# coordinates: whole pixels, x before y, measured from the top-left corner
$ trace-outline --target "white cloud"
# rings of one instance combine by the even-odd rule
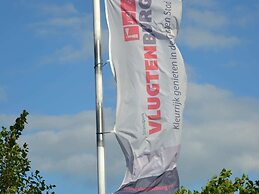
[[[219,33],[215,33],[211,31],[207,31],[206,29],[193,28],[190,27],[183,29],[181,37],[181,41],[186,45],[192,48],[215,48],[219,49],[233,47],[237,45],[241,42],[238,37],[233,36],[229,36]]]
[[[182,153],[179,164],[182,177],[183,183],[189,185],[195,185],[202,181],[205,183],[210,177],[218,172],[223,168],[228,168],[238,173],[259,173],[258,153],[257,149],[259,146],[258,138],[259,134],[258,128],[259,124],[259,109],[258,107],[259,101],[255,99],[243,98],[237,98],[227,91],[215,87],[211,85],[206,85],[190,84],[188,97],[188,101],[185,114],[185,120],[182,145]]]
[[[228,23],[228,21],[226,17],[220,12],[208,10],[207,9],[203,10],[194,9],[190,9],[186,14],[187,14],[187,18],[195,25],[206,27],[214,29],[217,29],[227,25]]]
[[[58,5],[42,5],[38,8],[43,15],[47,15],[40,21],[35,22],[30,25],[30,29],[40,38],[48,40],[55,38],[60,41],[57,43],[58,47],[54,49],[52,53],[42,58],[42,64],[65,64],[79,62],[86,59],[93,54],[93,45],[92,18],[91,14],[80,12],[75,8],[73,4]]]
[[[71,28],[76,28],[76,26],[80,26],[83,23],[81,18],[77,17],[71,17],[67,18],[54,18],[50,20],[45,23],[42,24],[50,27],[52,27],[50,26],[58,28],[59,27],[69,28],[73,27]]]
[[[74,44],[72,44],[64,45],[63,47],[56,49],[54,53],[48,56],[46,56],[42,59],[42,63],[45,64],[55,63],[56,62],[60,64],[69,64],[85,60],[89,57],[92,57],[94,53],[93,40],[93,32],[88,30],[82,30],[81,32],[77,30],[78,36],[76,36]],[[108,32],[107,30],[103,30],[102,35],[102,53],[107,53],[108,51]],[[81,39],[78,38],[81,37]]]
[[[53,172],[74,176],[88,175],[87,178],[91,181],[95,179],[96,169],[96,163],[95,120],[95,111],[89,111],[87,112],[82,112],[76,115],[48,116],[41,116],[31,115],[28,120],[29,126],[22,137],[22,141],[26,141],[29,145],[30,149],[30,156],[33,166],[34,167],[42,171]],[[114,118],[114,112],[109,109],[105,110],[106,131],[111,131],[113,126],[112,125]],[[112,153],[107,157],[110,161],[114,158],[119,158],[117,153],[121,154],[117,144],[112,148],[113,152],[116,146],[118,152]],[[113,175],[117,173],[117,171],[112,171],[117,168],[117,162],[111,163],[108,172]],[[116,144],[115,139],[113,139],[112,135],[108,135],[107,140],[107,144],[112,145]],[[120,160],[120,165],[123,165]]]
[[[56,51],[52,54],[48,56],[45,56],[42,60],[42,64],[51,64],[55,63],[62,64],[67,64],[82,61],[86,59],[93,53],[93,49],[91,45],[92,45],[92,41],[90,41],[90,44],[87,44],[87,41],[82,41],[86,43],[77,47],[78,46],[70,45],[66,45],[61,48],[56,49]]]
[[[36,34],[42,37],[55,36],[60,36],[64,35],[71,36],[71,37],[81,39],[86,29],[86,26],[90,24],[91,20],[90,21],[91,17],[90,14],[85,14],[81,13],[83,14],[70,15],[52,16],[52,15],[48,17],[44,17],[44,20],[32,23],[30,27]]]
[[[185,113],[185,120],[182,138],[182,149],[179,164],[179,170],[182,184],[187,185],[196,185],[202,182],[206,182],[208,178],[217,173],[223,168],[228,168],[238,173],[248,173],[259,174],[258,151],[259,144],[258,140],[259,134],[258,128],[259,124],[259,100],[248,98],[237,98],[228,91],[206,84],[202,85],[193,83],[189,85],[188,98]],[[72,115],[49,116],[31,115],[29,118],[29,124],[22,137],[23,141],[28,142],[30,150],[30,156],[33,167],[46,172],[50,172],[68,175],[74,177],[85,177],[90,182],[95,181],[96,175],[95,119],[95,111],[87,111]],[[109,182],[116,182],[119,186],[118,176],[122,181],[125,169],[124,163],[124,158],[113,135],[109,134],[106,139],[106,149],[107,175]],[[105,110],[106,126],[106,131],[112,130],[114,119],[114,111],[110,109]],[[14,116],[0,115],[1,124],[4,119],[13,120]]]
[[[234,20],[228,16],[229,12],[224,12],[225,9],[221,9],[223,5],[218,3],[214,1],[192,1],[192,3],[185,3],[186,7],[183,13],[183,22],[186,24],[182,27],[182,31],[180,33],[180,40],[187,46],[193,48],[217,48],[215,49],[229,48],[233,47],[241,43],[241,39],[237,35],[233,35],[230,33],[231,29],[239,20]]]
[[[68,4],[55,5],[55,4],[50,5],[44,4],[46,5],[41,5],[39,9],[45,14],[48,15],[61,16],[74,14],[78,14],[78,12],[74,5],[70,3],[66,3]]]

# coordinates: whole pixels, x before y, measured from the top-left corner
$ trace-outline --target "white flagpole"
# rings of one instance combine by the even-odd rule
[[[101,194],[105,194],[105,160],[104,139],[104,132],[103,111],[103,91],[102,70],[101,48],[101,21],[100,4],[100,0],[93,0],[93,7],[94,15],[93,19],[94,27],[94,43],[95,65],[95,75],[96,97],[96,124],[97,152],[97,162],[98,184],[98,193]]]

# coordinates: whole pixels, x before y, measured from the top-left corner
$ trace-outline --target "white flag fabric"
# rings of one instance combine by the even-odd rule
[[[126,173],[122,184],[116,194],[144,193],[151,194],[172,194],[179,188],[179,180],[176,167],[176,163],[179,155],[183,116],[183,111],[186,95],[186,76],[184,64],[182,56],[175,43],[175,39],[178,33],[182,10],[182,0],[105,0],[106,6],[106,13],[109,31],[109,49],[111,65],[117,84],[117,104],[115,128],[114,128],[116,136],[126,159]]]

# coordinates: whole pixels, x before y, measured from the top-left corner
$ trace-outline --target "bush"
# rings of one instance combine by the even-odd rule
[[[239,192],[239,194],[259,194],[259,182],[258,180],[254,182],[249,179],[247,175],[243,175],[241,178],[237,177],[232,182],[231,177],[232,173],[231,170],[222,169],[219,176],[213,176],[208,182],[206,186],[202,187],[202,191],[200,192],[199,192],[195,190],[192,192],[189,190],[183,187],[175,194],[234,194],[234,192]]]
[[[14,125],[9,127],[9,129],[2,127],[0,134],[0,194],[41,194],[44,192],[49,193],[49,191],[53,189],[56,185],[46,185],[45,181],[38,170],[31,172],[31,168],[30,164],[31,162],[28,158],[28,146],[25,142],[21,147],[17,142],[27,122],[26,117],[29,112],[23,111],[19,118],[17,118]],[[55,194],[52,191],[51,194]]]

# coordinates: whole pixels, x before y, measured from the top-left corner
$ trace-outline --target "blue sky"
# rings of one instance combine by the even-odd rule
[[[28,126],[24,132],[22,141],[28,141],[30,149],[30,156],[33,168],[40,170],[48,181],[57,185],[56,193],[60,194],[81,193],[96,193],[95,120],[95,115],[92,22],[92,1],[70,0],[20,0],[12,1],[2,0],[0,9],[0,125],[10,126],[19,113],[25,108],[30,114]],[[183,4],[183,15],[180,34],[178,40],[178,45],[184,57],[187,68],[189,85],[182,138],[182,150],[179,162],[179,171],[182,184],[192,188],[198,188],[208,180],[212,175],[217,173],[224,167],[232,169],[235,175],[246,173],[255,179],[259,177],[259,141],[259,98],[258,81],[259,69],[257,60],[259,48],[258,42],[259,10],[259,4],[258,0],[245,1],[241,0],[218,1],[214,0],[185,0]],[[122,180],[125,168],[124,159],[114,137],[109,135],[106,140],[107,170],[107,193],[114,191],[119,185]],[[106,131],[111,130],[114,122],[114,115],[116,100],[115,84],[108,65],[104,69],[104,98]],[[105,21],[103,17],[103,60],[108,60],[108,36]]]

